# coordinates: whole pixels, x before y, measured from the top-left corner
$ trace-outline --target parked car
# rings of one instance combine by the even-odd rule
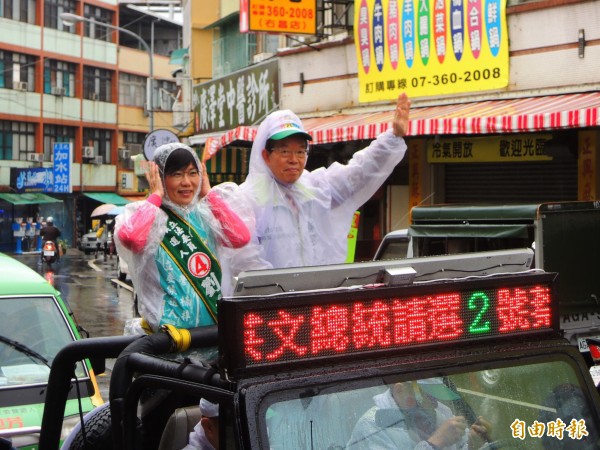
[[[97,242],[98,240],[97,235],[97,231],[90,231],[82,236],[82,237],[79,241],[78,249],[83,252],[87,255],[88,254],[95,253],[97,249]],[[107,243],[109,249],[111,244],[112,238],[109,233],[109,237]]]
[[[0,437],[11,439],[15,448],[37,449],[50,369],[57,353],[66,345],[81,338],[80,330],[69,307],[63,300],[59,292],[40,275],[19,261],[0,252],[0,315],[3,319],[0,331]],[[86,360],[76,363],[62,423],[61,441],[80,420],[80,414],[84,414],[103,403],[90,362]],[[55,414],[62,415],[62,411],[57,410]]]

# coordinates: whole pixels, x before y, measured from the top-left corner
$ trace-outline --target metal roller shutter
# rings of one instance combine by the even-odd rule
[[[577,200],[578,190],[577,178],[578,174],[577,162],[574,158],[567,161],[544,163],[537,162],[509,164],[485,163],[457,164],[445,164],[445,203],[478,203],[523,202],[569,201]]]

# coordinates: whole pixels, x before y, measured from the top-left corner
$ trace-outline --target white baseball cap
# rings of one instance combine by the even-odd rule
[[[199,404],[200,412],[202,416],[211,418],[219,416],[219,405],[210,402],[203,398],[202,397]]]
[[[268,119],[270,124],[267,135],[267,139],[280,140],[295,134],[300,134],[308,140],[312,140],[312,137],[304,129],[301,121],[291,110],[280,110],[282,111],[277,111],[271,114]]]

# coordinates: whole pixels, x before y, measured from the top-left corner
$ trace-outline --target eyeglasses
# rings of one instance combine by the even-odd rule
[[[271,152],[275,153],[284,158],[290,158],[293,154],[297,159],[302,159],[306,158],[308,153],[308,149],[300,149],[294,150],[283,148],[274,148]]]
[[[168,176],[176,180],[181,180],[186,176],[191,179],[199,178],[200,174],[198,170],[191,170],[187,172],[180,171],[176,171],[166,176]]]

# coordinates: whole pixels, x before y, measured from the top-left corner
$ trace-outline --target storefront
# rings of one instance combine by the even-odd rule
[[[66,223],[66,213],[63,201],[42,193],[0,193],[0,251],[7,252],[14,252],[16,245],[16,239],[20,239],[23,251],[34,250],[36,246],[35,239],[36,233],[39,234],[39,225],[42,220],[50,216],[54,218],[57,225]]]
[[[508,99],[412,108],[408,139],[409,152],[381,192],[372,201],[379,202],[377,207],[366,205],[367,212],[361,216],[359,241],[377,240],[388,231],[407,226],[410,206],[425,203],[441,202],[466,203],[504,201],[512,202],[527,201],[589,200],[594,198],[597,174],[596,149],[597,134],[594,128],[600,125],[600,92]],[[303,124],[313,138],[313,151],[306,168],[327,165],[334,161],[345,162],[352,153],[359,150],[391,125],[394,112],[390,107],[387,111],[382,111],[303,118]],[[224,152],[233,148],[249,150],[258,127],[238,126],[230,130],[205,136],[192,136],[190,143],[204,145],[211,169],[229,166]],[[242,158],[238,149],[236,158]]]

